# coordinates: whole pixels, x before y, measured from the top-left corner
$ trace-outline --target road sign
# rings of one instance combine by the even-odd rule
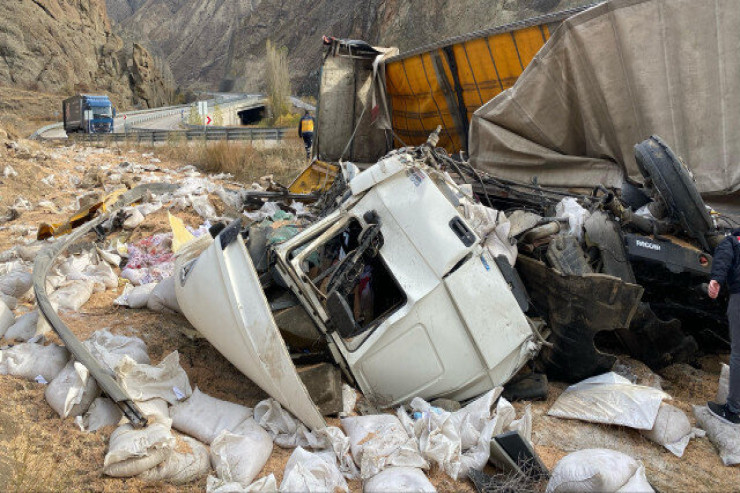
[[[198,111],[200,116],[204,117],[207,115],[208,111],[208,105],[207,101],[199,101],[198,104]]]
[[[210,116],[206,116],[206,124],[208,125],[212,123],[212,120]]]

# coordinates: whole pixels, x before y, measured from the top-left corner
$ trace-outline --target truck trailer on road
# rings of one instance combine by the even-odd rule
[[[76,95],[63,101],[63,107],[64,129],[67,134],[74,133],[113,133],[114,129],[114,121],[115,111],[108,96],[102,95]]]

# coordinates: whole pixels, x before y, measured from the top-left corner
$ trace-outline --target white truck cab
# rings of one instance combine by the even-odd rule
[[[354,379],[362,392],[379,406],[394,406],[419,396],[428,400],[437,396],[465,401],[509,380],[538,350],[533,330],[493,258],[453,204],[456,191],[436,170],[423,169],[409,156],[396,153],[356,176],[349,184],[352,195],[339,208],[275,249],[277,271],[326,338],[335,360]],[[311,428],[321,428],[323,419],[300,381],[272,315],[243,241],[230,241],[225,230],[197,261],[178,266],[177,297],[186,316],[232,363]],[[192,306],[211,305],[207,312]]]

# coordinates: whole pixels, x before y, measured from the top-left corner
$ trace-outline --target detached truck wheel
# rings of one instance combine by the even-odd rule
[[[658,192],[666,203],[671,219],[680,224],[686,232],[698,240],[705,249],[710,250],[706,240],[705,235],[714,228],[711,219],[704,203],[688,170],[668,146],[660,137],[654,135],[635,146],[635,155],[638,167],[645,178],[649,178]]]

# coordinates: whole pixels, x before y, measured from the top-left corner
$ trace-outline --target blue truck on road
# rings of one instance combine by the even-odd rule
[[[90,95],[76,95],[63,101],[63,111],[64,129],[67,134],[74,133],[113,133],[114,129],[114,123],[115,111],[108,96]]]

